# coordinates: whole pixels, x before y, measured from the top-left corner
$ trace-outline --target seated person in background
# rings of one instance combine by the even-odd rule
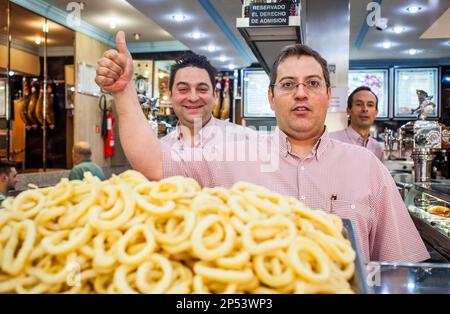
[[[73,157],[74,166],[71,171],[69,175],[69,180],[82,180],[84,177],[84,172],[90,172],[101,180],[105,180],[106,178],[104,174],[102,169],[92,161],[91,162],[91,158],[92,152],[90,146],[87,142],[80,141],[75,144],[72,151]]]
[[[17,182],[17,172],[15,167],[13,164],[6,161],[0,161],[0,203],[4,200],[6,199],[8,191],[10,190],[14,190]]]
[[[378,97],[373,93],[369,87],[361,86],[357,88],[349,95],[347,103],[347,113],[350,118],[350,124],[346,129],[331,133],[330,132],[330,137],[343,142],[361,146],[366,148],[374,154],[382,162],[384,158],[384,153],[382,148],[374,138],[370,137],[370,129],[378,113]]]

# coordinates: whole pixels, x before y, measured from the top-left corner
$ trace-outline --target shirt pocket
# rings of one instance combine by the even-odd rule
[[[330,206],[330,213],[338,216],[341,218],[349,219],[356,223],[357,222],[362,222],[367,223],[369,216],[368,207],[361,203],[353,201],[341,200],[332,200]]]

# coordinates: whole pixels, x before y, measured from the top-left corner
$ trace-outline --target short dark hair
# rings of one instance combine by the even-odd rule
[[[8,176],[11,172],[11,169],[16,167],[15,163],[8,161],[0,161],[0,174],[4,174]]]
[[[287,58],[293,56],[301,57],[305,55],[313,57],[321,66],[326,85],[328,87],[330,87],[330,79],[328,67],[327,62],[318,52],[309,47],[305,45],[299,44],[294,44],[284,47],[283,50],[279,54],[276,59],[273,65],[272,70],[270,74],[270,87],[273,92],[273,86],[276,82],[278,66]]]
[[[349,96],[347,100],[347,109],[351,109],[352,107],[353,98],[356,93],[360,91],[368,91],[372,93],[375,96],[376,100],[376,110],[378,110],[378,98],[376,94],[372,91],[370,87],[365,86],[361,86],[359,87],[358,87],[354,90],[352,92]]]
[[[204,56],[192,52],[188,52],[176,59],[175,63],[171,67],[170,71],[169,84],[169,90],[171,91],[173,86],[176,73],[179,70],[186,67],[196,67],[201,69],[205,69],[207,71],[210,78],[213,89],[214,90],[217,71],[211,64],[208,59]]]

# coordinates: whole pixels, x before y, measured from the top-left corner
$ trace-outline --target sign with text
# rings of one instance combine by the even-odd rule
[[[249,12],[250,18],[249,26],[257,26],[280,25],[289,25],[289,3],[272,3],[270,4],[250,4]]]

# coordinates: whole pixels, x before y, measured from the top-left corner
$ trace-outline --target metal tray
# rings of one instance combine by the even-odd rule
[[[352,288],[354,289],[357,294],[374,294],[373,288],[367,285],[367,274],[366,269],[363,258],[361,249],[360,244],[356,237],[356,229],[353,223],[348,219],[342,219],[343,223],[344,231],[344,236],[350,241],[353,248],[356,253],[355,264],[355,274],[351,281]]]

